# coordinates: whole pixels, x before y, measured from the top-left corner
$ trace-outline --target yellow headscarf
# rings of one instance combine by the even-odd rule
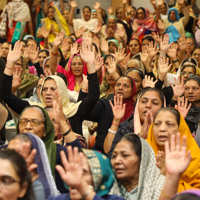
[[[197,188],[200,188],[200,150],[191,133],[190,130],[183,117],[180,114],[180,119],[179,130],[178,130],[181,135],[181,136],[186,135],[187,139],[187,149],[191,151],[192,160],[191,161],[189,166],[185,172],[182,175],[179,182],[178,192],[181,192],[185,190]],[[159,150],[160,150],[155,140],[153,132],[153,123],[150,128],[148,133],[148,137],[147,141],[151,146],[155,153],[156,156]]]

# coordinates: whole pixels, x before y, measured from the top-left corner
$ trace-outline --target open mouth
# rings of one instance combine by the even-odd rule
[[[47,103],[51,103],[52,102],[52,98],[51,97],[47,97],[45,98],[46,102]]]
[[[168,141],[168,137],[166,136],[160,136],[158,137],[159,141],[163,142]]]

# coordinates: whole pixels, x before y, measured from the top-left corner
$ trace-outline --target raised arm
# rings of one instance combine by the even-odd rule
[[[69,15],[68,22],[72,27],[73,25],[73,17],[75,9],[78,5],[78,4],[75,0],[71,0],[70,2],[69,0],[69,3],[71,7]]]
[[[98,24],[102,25],[103,23],[103,19],[102,18],[100,4],[101,6],[100,2],[96,2],[94,6],[93,6],[97,13]]]

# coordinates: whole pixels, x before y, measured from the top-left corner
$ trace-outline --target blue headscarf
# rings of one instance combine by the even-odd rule
[[[168,21],[171,23],[175,23],[171,21],[170,22],[169,15],[171,11],[175,11],[176,19],[176,21],[179,21],[180,18],[178,10],[175,8],[170,8],[168,11],[168,15],[167,13],[168,17]]]

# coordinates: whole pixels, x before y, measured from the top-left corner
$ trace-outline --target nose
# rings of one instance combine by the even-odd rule
[[[151,109],[152,108],[152,104],[149,100],[146,105],[146,109],[147,108]]]
[[[165,132],[166,131],[166,127],[165,123],[162,123],[160,126],[160,131]]]
[[[31,123],[29,122],[28,121],[26,125],[26,129],[29,129],[27,130],[32,129]]]

